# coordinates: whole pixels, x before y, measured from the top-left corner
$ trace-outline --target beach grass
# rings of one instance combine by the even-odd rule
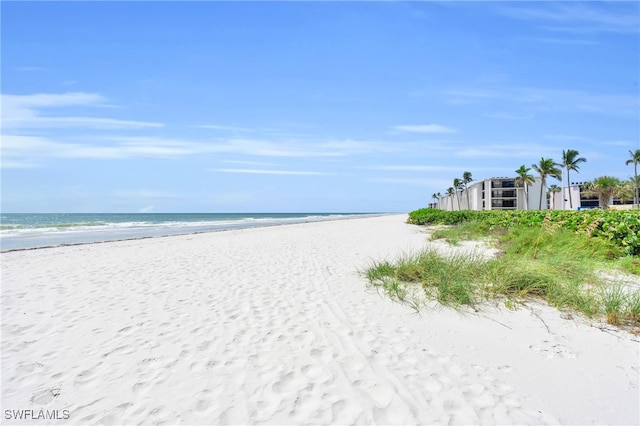
[[[444,239],[453,246],[465,240],[481,240],[499,250],[499,256],[488,259],[466,252],[443,255],[434,250],[424,250],[418,253],[399,256],[394,262],[374,262],[366,272],[369,282],[393,299],[416,307],[428,300],[434,300],[444,305],[456,307],[465,305],[475,307],[485,301],[501,299],[511,308],[530,298],[542,299],[552,306],[581,313],[589,318],[602,318],[612,325],[628,325],[640,330],[640,289],[627,286],[615,280],[605,279],[597,271],[618,271],[635,272],[637,258],[623,256],[618,247],[604,239],[591,238],[587,235],[560,228],[515,226],[511,228],[489,227],[481,223],[468,222],[456,226],[435,230],[431,239]]]

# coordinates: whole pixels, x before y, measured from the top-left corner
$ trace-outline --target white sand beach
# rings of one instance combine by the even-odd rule
[[[428,241],[423,229],[405,223],[406,214],[1,253],[2,362],[2,424],[381,424],[611,424],[640,424],[640,337],[608,327],[597,327],[536,302],[515,311],[488,306],[476,313],[439,309],[419,314],[368,289],[366,279],[358,273],[375,261],[424,248]],[[29,409],[32,417],[54,413],[65,418],[16,420]]]

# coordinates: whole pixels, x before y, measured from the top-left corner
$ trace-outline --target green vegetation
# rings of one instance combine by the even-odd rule
[[[505,304],[510,307],[529,297],[539,298],[560,309],[568,309],[580,312],[590,318],[605,318],[610,324],[640,326],[640,290],[631,291],[620,284],[613,284],[599,277],[597,271],[620,269],[636,274],[640,273],[640,263],[636,257],[640,251],[640,212],[636,211],[474,211],[444,211],[432,209],[423,209],[410,213],[409,223],[435,225],[457,225],[434,231],[432,239],[444,238],[451,243],[469,239],[488,239],[500,249],[501,255],[493,259],[485,260],[469,255],[442,256],[433,251],[424,251],[414,255],[406,255],[392,262],[376,262],[366,273],[371,284],[387,293],[393,299],[408,303],[417,309],[426,298],[451,306],[469,305],[475,306],[487,300],[503,299]]]
[[[560,228],[579,234],[584,234],[590,237],[607,240],[620,250],[621,254],[636,256],[640,255],[640,210],[603,210],[595,209],[582,211],[556,210],[549,211],[515,210],[504,211],[500,210],[484,211],[445,211],[436,209],[426,208],[410,212],[408,223],[420,225],[456,225],[465,222],[474,222],[481,223],[491,229],[499,227],[508,228],[518,226],[540,228]]]

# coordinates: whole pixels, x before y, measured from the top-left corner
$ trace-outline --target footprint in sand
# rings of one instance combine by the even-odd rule
[[[357,404],[349,403],[344,400],[339,400],[334,403],[331,406],[332,419],[331,424],[354,424],[358,418],[362,413],[362,409]]]
[[[34,404],[45,405],[52,401],[52,400],[60,395],[61,391],[61,387],[54,387],[34,394],[31,400]]]
[[[367,380],[357,380],[352,383],[358,390],[374,403],[375,406],[379,408],[384,408],[388,407],[392,400],[395,392],[392,388],[386,385]]]
[[[34,362],[36,363],[22,363],[18,364],[18,368],[23,371],[27,373],[32,373],[35,371],[44,371],[45,369],[44,365],[38,362]]]
[[[294,372],[289,372],[283,376],[277,381],[273,384],[272,388],[274,392],[279,393],[287,392],[292,390],[295,388],[294,377]]]

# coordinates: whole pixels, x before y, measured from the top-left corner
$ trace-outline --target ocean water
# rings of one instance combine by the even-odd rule
[[[234,229],[342,219],[357,217],[375,216],[380,214],[344,213],[189,213],[183,214],[175,213],[167,214],[157,213],[121,214],[77,214],[73,213],[63,214],[12,214],[2,213],[0,217],[0,250],[4,251],[77,244],[206,232]]]

